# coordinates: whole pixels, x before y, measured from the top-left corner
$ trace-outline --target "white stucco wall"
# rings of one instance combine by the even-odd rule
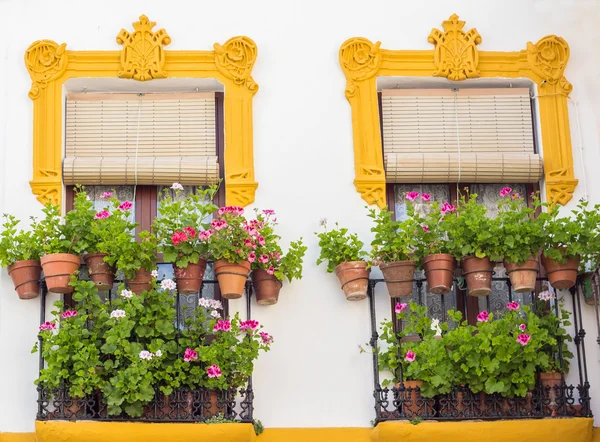
[[[259,360],[254,378],[256,417],[269,427],[368,426],[373,414],[371,357],[359,354],[357,346],[369,340],[368,302],[345,302],[335,277],[314,265],[318,252],[314,235],[319,218],[337,219],[369,240],[369,222],[363,202],[352,184],[354,176],[350,108],[344,96],[345,80],[338,63],[338,47],[349,37],[364,36],[391,49],[430,49],[426,39],[432,27],[437,27],[454,12],[482,34],[481,50],[516,51],[548,34],[561,35],[571,46],[571,58],[565,75],[574,86],[572,99],[578,103],[581,131],[579,137],[573,103],[570,109],[576,176],[582,180],[584,164],[588,182],[580,182],[574,201],[588,192],[592,202],[600,202],[600,153],[598,129],[600,122],[600,64],[598,57],[600,0],[521,0],[485,1],[455,0],[401,1],[365,0],[281,2],[269,1],[158,1],[130,2],[111,0],[96,3],[77,1],[0,0],[0,24],[4,36],[0,41],[0,212],[10,212],[25,219],[42,208],[30,191],[32,156],[32,104],[27,94],[31,83],[23,62],[24,51],[33,41],[44,38],[66,43],[71,50],[117,50],[116,35],[144,13],[172,36],[170,50],[211,49],[214,42],[223,42],[235,35],[248,35],[258,44],[259,56],[252,75],[261,87],[254,100],[254,134],[256,177],[259,184],[255,206],[277,210],[285,241],[303,235],[309,247],[303,280],[284,287],[279,305],[254,308],[254,316],[266,325],[276,340],[272,351]],[[5,270],[0,273],[0,431],[32,431],[34,423],[36,393],[33,384],[38,368],[38,356],[29,354],[36,337],[39,313],[39,301],[18,301]],[[593,308],[584,305],[588,367],[595,413],[600,416],[600,367]],[[379,296],[380,318],[388,310],[385,290]],[[582,157],[578,149],[580,141],[584,149]],[[232,307],[244,309],[239,302]]]

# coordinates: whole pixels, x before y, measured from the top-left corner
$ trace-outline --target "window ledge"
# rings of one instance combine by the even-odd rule
[[[131,422],[102,422],[80,421],[74,422],[60,421],[36,422],[36,434],[39,442],[103,442],[107,441],[116,442],[187,442],[197,440],[205,442],[254,442],[256,437],[253,426],[249,424],[213,424],[191,423],[153,423]]]
[[[497,421],[425,422],[414,425],[407,421],[381,422],[373,431],[372,442],[395,442],[399,441],[408,442],[426,442],[442,440],[446,442],[497,442],[504,442],[508,440],[518,440],[522,442],[538,441],[551,442],[589,442],[593,441],[592,437],[593,419],[589,418],[571,418],[555,419],[503,420]]]

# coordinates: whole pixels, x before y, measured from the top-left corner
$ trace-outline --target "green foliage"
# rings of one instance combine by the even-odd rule
[[[578,202],[577,208],[568,217],[559,217],[559,209],[548,204],[544,204],[550,210],[541,214],[540,216],[545,234],[544,239],[544,256],[564,264],[568,258],[581,256],[583,266],[587,262],[594,270],[600,263],[600,204],[591,207],[588,201],[583,199]]]
[[[363,249],[364,243],[358,239],[358,235],[348,233],[348,228],[340,228],[338,223],[335,224],[336,228],[332,230],[327,230],[326,222],[322,222],[325,231],[320,233],[315,233],[319,239],[320,255],[316,262],[317,266],[324,262],[327,262],[327,272],[332,273],[338,265],[345,262],[360,261],[365,259],[366,253]]]
[[[256,256],[252,261],[252,269],[260,269],[265,270],[274,275],[280,280],[287,278],[289,282],[302,277],[302,270],[303,260],[307,247],[303,245],[302,238],[295,242],[291,242],[287,253],[284,254],[280,245],[281,237],[275,233],[275,227],[277,224],[277,218],[272,210],[265,210],[261,213],[256,209],[257,214],[256,219],[257,238],[251,241]],[[269,259],[259,259],[265,257]]]
[[[409,260],[421,260],[424,252],[423,247],[423,239],[425,218],[419,215],[412,204],[407,203],[407,219],[403,221],[394,221],[392,218],[392,212],[385,210],[381,210],[371,209],[368,216],[374,220],[374,226],[370,229],[375,235],[371,243],[372,250],[371,255],[373,261],[379,263],[386,263]]]
[[[198,237],[199,231],[210,229],[209,217],[219,208],[212,203],[219,186],[214,185],[207,188],[198,190],[185,196],[181,195],[181,190],[175,190],[175,197],[171,197],[171,189],[165,189],[158,209],[159,215],[154,219],[153,228],[159,242],[159,252],[163,254],[165,262],[171,262],[181,268],[187,267],[189,263],[198,263],[200,259],[207,259],[209,254],[207,241]]]
[[[426,256],[432,254],[444,254],[451,253],[450,250],[451,243],[449,240],[445,227],[444,221],[445,215],[440,210],[439,202],[434,202],[427,207],[427,212],[423,221],[423,226],[427,227],[421,232],[423,245],[423,255]]]
[[[61,223],[60,210],[59,205],[53,205],[49,200],[42,210],[44,214],[44,218],[39,222],[34,230],[34,236],[41,240],[43,252],[44,254],[63,253],[69,253],[72,249],[73,243],[76,238],[66,239],[63,234],[63,227]]]
[[[547,333],[549,338],[543,347],[541,351],[547,355],[549,362],[548,372],[565,373],[569,372],[570,361],[574,356],[567,343],[572,342],[572,338],[567,332],[566,327],[571,326],[570,318],[571,314],[564,306],[564,298],[557,299],[558,307],[558,317],[547,301],[541,299],[545,295],[554,300],[554,295],[549,292],[542,292],[537,302],[536,311],[540,319],[539,324],[540,329],[544,329]]]
[[[99,221],[94,219],[96,212],[93,208],[93,204],[89,199],[83,187],[77,187],[72,210],[66,213],[64,217],[64,223],[61,227],[61,231],[65,241],[69,241],[71,248],[70,252],[78,255],[87,251],[96,252],[95,248],[97,242],[92,232],[92,225],[95,221]]]
[[[502,240],[499,245],[499,255],[503,256],[505,261],[521,265],[533,256],[537,256],[544,243],[545,235],[543,223],[543,218],[535,217],[535,212],[541,205],[537,195],[532,195],[533,203],[533,207],[529,207],[524,199],[520,196],[516,194],[507,194],[500,199],[498,204],[499,212],[497,220],[499,224],[500,233]]]
[[[138,224],[130,221],[131,211],[127,208],[129,202],[123,202],[113,197],[107,199],[108,203],[108,208],[98,213],[107,213],[110,215],[105,218],[100,217],[94,218],[91,222],[89,243],[85,250],[91,253],[105,253],[109,255],[113,255],[119,250],[122,243],[131,241],[134,230]],[[117,258],[113,257],[112,259],[104,259],[107,261],[115,262]]]
[[[37,228],[37,219],[31,216],[31,225],[29,231],[17,230],[17,226],[21,222],[12,215],[8,214],[4,214],[5,221],[2,226],[3,228],[0,237],[0,266],[6,267],[19,261],[30,260],[39,260],[43,252],[41,243],[34,233]]]
[[[128,233],[125,235],[119,235],[119,240],[112,243],[109,256],[105,257],[105,261],[123,273],[127,279],[132,279],[135,275],[136,271],[140,269],[145,269],[149,271],[155,268],[157,260],[157,252],[158,242],[156,237],[150,232],[144,230],[139,233],[137,242],[134,237]]]
[[[258,220],[246,221],[243,215],[244,209],[240,207],[232,206],[227,206],[219,209],[217,213],[218,218],[211,223],[211,234],[208,240],[208,246],[211,254],[214,260],[225,260],[231,263],[240,263],[247,260],[254,251],[252,245],[254,241],[258,240]]]
[[[467,201],[465,195],[461,195],[456,214],[445,214],[442,228],[447,232],[449,240],[448,250],[458,261],[463,257],[473,255],[480,258],[487,257],[493,261],[503,258],[501,250],[503,240],[498,219],[488,218],[486,207],[477,203],[477,194],[471,194]]]

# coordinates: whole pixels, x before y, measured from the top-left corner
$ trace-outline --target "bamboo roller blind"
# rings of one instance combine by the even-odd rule
[[[476,183],[537,182],[542,178],[542,158],[534,152],[533,129],[529,89],[466,89],[455,92],[448,90],[413,90],[382,90],[382,106],[384,159],[387,181],[401,183],[427,183],[463,181]]]
[[[138,95],[132,94],[72,94],[67,96],[66,109],[66,154],[63,165],[64,184],[135,184],[137,175],[137,185],[164,185],[176,182],[186,185],[204,185],[216,183],[220,177],[216,143],[215,98],[214,93],[197,93],[155,94]]]

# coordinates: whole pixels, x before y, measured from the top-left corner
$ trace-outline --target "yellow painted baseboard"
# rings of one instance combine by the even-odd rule
[[[110,440],[111,442],[164,441],[174,442],[194,440],[228,442],[245,441],[266,442],[370,442],[407,441],[411,442],[443,440],[447,442],[457,441],[464,442],[474,441],[481,442],[505,441],[534,442],[600,442],[600,428],[592,428],[592,419],[558,419],[482,422],[424,422],[415,426],[407,422],[392,422],[380,424],[376,429],[347,427],[341,428],[269,428],[256,438],[250,425],[231,424],[227,425],[181,424],[104,423],[90,422],[36,422],[36,429],[40,438],[36,437],[36,433],[0,433],[0,442],[93,442]]]

